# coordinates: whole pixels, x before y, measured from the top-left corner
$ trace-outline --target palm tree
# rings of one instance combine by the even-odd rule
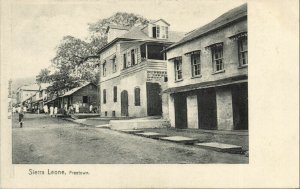
[[[50,82],[50,76],[49,78],[50,74],[50,70],[49,70],[45,68],[46,69],[42,69],[38,75],[36,77],[36,81],[39,83],[45,83]]]

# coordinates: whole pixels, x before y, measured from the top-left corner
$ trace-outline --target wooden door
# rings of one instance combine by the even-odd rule
[[[174,96],[175,119],[175,127],[178,128],[184,129],[187,128],[187,109],[186,96],[182,94],[177,94],[175,95]]]
[[[211,88],[213,89],[206,89],[200,90],[197,97],[198,97],[198,118],[199,128],[202,129],[217,129],[217,118],[216,99],[216,94],[215,89]]]
[[[125,90],[121,92],[121,116],[128,116],[128,92]]]
[[[162,102],[161,91],[161,87],[159,83],[148,83],[146,84],[147,92],[147,115],[150,116],[158,116],[162,115]]]

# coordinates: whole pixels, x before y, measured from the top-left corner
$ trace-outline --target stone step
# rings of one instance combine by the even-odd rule
[[[159,133],[151,132],[145,132],[141,133],[136,133],[136,135],[142,136],[150,138],[152,138],[156,139],[162,137],[166,137],[167,135]]]
[[[101,125],[97,125],[94,127],[99,128],[110,128],[110,124],[105,124]]]
[[[131,134],[140,133],[144,132],[145,131],[134,129],[126,129],[122,130],[119,130],[119,131]]]
[[[163,140],[173,142],[185,144],[193,144],[199,141],[197,140],[199,139],[185,137],[179,136],[172,136],[168,137],[162,137],[158,139]]]
[[[241,153],[243,151],[241,146],[234,145],[221,143],[213,142],[209,142],[207,143],[197,143],[194,145],[205,149],[207,149],[221,152],[236,153]]]

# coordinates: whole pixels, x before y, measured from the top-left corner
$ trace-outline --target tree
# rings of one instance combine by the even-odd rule
[[[50,82],[50,70],[46,69],[42,69],[38,75],[36,77],[36,81],[39,83],[46,83]]]
[[[69,89],[77,86],[83,81],[88,81],[97,84],[99,77],[98,69],[94,66],[99,62],[99,57],[98,53],[101,48],[107,44],[106,28],[110,25],[118,25],[131,27],[137,25],[144,24],[148,23],[148,20],[138,15],[131,14],[127,13],[121,13],[119,12],[106,19],[101,19],[94,23],[89,23],[89,35],[87,38],[87,42],[72,36],[64,36],[60,43],[56,49],[56,55],[51,61],[56,70],[53,74],[49,77],[53,84],[53,86],[49,89],[53,91],[58,91],[64,89]],[[41,78],[41,72],[38,77]]]

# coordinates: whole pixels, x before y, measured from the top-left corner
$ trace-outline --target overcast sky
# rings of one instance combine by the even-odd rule
[[[98,1],[94,0],[78,1],[72,1],[68,0],[62,1],[40,1],[36,0],[31,2],[18,0],[14,3],[11,9],[12,35],[12,61],[11,68],[13,73],[12,78],[28,77],[37,75],[41,69],[50,66],[50,60],[55,56],[55,48],[59,43],[63,36],[70,35],[83,39],[88,35],[88,23],[93,23],[100,19],[109,17],[118,11],[138,14],[149,19],[157,19],[162,18],[169,22],[171,26],[170,30],[187,32],[199,27],[211,21],[225,12],[246,2],[245,0],[122,0]]]

